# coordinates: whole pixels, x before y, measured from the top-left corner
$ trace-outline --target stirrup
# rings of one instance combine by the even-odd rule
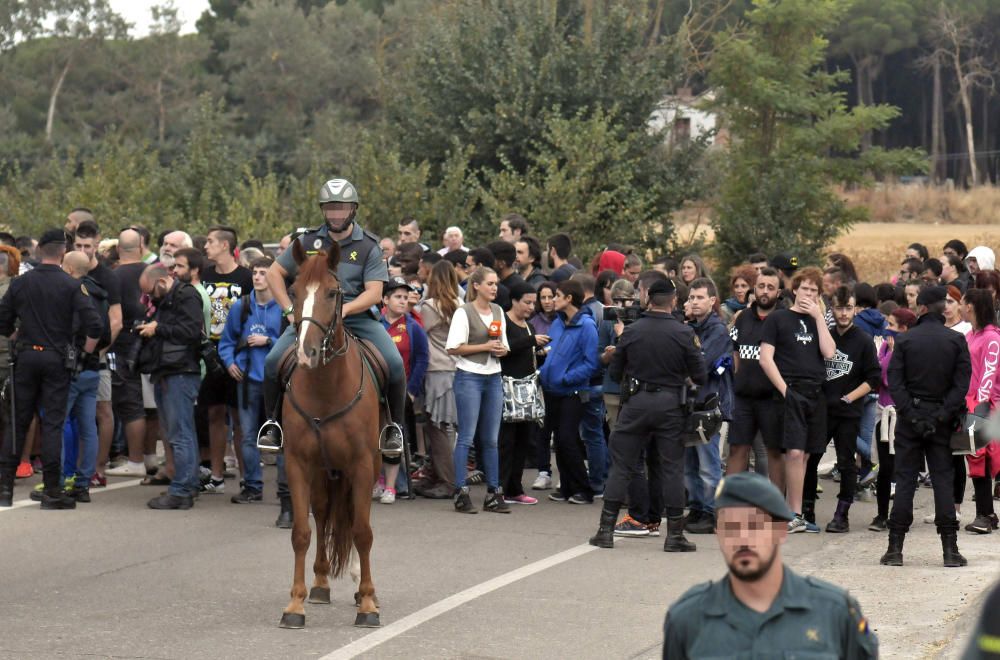
[[[272,453],[277,453],[281,451],[282,447],[283,431],[279,421],[272,419],[267,419],[259,430],[256,443],[259,450],[263,452]]]
[[[379,447],[382,454],[386,457],[393,458],[398,457],[402,454],[404,438],[402,429],[399,424],[390,421],[382,430],[379,440]]]

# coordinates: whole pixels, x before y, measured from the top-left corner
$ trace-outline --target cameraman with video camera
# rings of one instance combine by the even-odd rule
[[[696,547],[683,536],[685,501],[683,475],[684,445],[683,438],[685,390],[689,379],[699,385],[705,384],[707,375],[703,358],[693,330],[673,316],[676,288],[661,272],[649,271],[639,275],[640,302],[646,302],[646,310],[640,319],[624,329],[613,351],[609,366],[611,378],[622,382],[624,401],[610,441],[612,462],[597,534],[589,540],[592,545],[605,548],[614,548],[614,531],[619,509],[626,497],[630,482],[641,473],[640,455],[652,440],[660,458],[660,470],[664,499],[667,509],[668,531],[664,546],[666,552],[692,552]]]

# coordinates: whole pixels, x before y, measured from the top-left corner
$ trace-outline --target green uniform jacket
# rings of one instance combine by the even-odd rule
[[[709,658],[745,659],[806,658],[813,660],[842,658],[851,659],[877,658],[877,637],[871,632],[858,604],[845,590],[813,577],[801,577],[785,566],[781,591],[769,610],[763,613],[755,612],[738,601],[732,593],[729,578],[694,586],[669,609],[664,625],[663,658],[673,660]]]

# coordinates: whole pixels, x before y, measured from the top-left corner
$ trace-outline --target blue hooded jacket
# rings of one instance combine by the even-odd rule
[[[712,312],[701,322],[692,322],[691,324],[700,342],[708,375],[707,383],[699,390],[698,401],[703,402],[712,394],[719,394],[719,405],[724,419],[728,420],[732,419],[734,389],[733,382],[732,340],[725,325],[717,314]]]
[[[220,357],[227,368],[235,363],[252,382],[264,382],[264,361],[272,346],[254,347],[245,346],[237,352],[236,349],[242,339],[251,335],[266,335],[274,342],[279,338],[282,332],[283,317],[281,308],[273,299],[263,306],[256,304],[256,292],[251,292],[249,301],[251,306],[244,327],[239,327],[242,316],[242,306],[246,301],[245,297],[235,302],[229,312],[219,343],[218,349]]]
[[[568,323],[564,321],[562,315],[558,315],[549,331],[552,349],[548,355],[540,371],[540,378],[543,389],[546,393],[562,396],[567,396],[580,391],[593,391],[596,387],[591,385],[592,378],[601,369],[598,357],[598,336],[596,324],[590,310],[583,307]]]
[[[866,308],[857,314],[854,319],[854,324],[872,337],[885,336],[886,321],[885,317],[879,310],[872,308]]]

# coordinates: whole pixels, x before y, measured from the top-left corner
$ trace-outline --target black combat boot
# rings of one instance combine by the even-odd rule
[[[889,541],[887,550],[880,560],[880,564],[890,566],[903,566],[903,556],[902,552],[905,534],[903,533],[890,530],[889,535]]]
[[[845,533],[849,531],[849,523],[848,514],[851,503],[842,500],[838,500],[837,508],[833,518],[826,527],[826,532],[831,533]]]
[[[0,471],[0,507],[11,507],[13,503],[13,490],[15,478],[15,472],[13,469],[5,470]]]
[[[77,501],[65,491],[62,488],[58,487],[54,489],[47,489],[43,491],[40,508],[44,510],[68,510],[76,508]]]
[[[667,533],[664,544],[664,552],[694,552],[696,549],[696,544],[688,541],[684,535],[685,525],[685,520],[683,516],[667,517]]]
[[[957,531],[953,531],[941,532],[941,539],[943,551],[943,565],[946,567],[961,567],[966,566],[968,562],[964,556],[960,554],[957,544]]]
[[[278,517],[275,522],[276,527],[284,529],[290,529],[293,525],[293,520],[292,503],[290,495],[280,497],[280,503],[281,509]]]
[[[391,418],[382,430],[380,436],[380,449],[385,457],[392,458],[399,457],[403,453],[405,439],[401,425],[405,417],[406,381],[402,379],[394,382],[390,382],[387,387],[387,401]]]
[[[604,500],[603,507],[600,515],[598,532],[589,539],[589,543],[597,547],[610,549],[614,547],[614,528],[616,524],[621,503]]]

